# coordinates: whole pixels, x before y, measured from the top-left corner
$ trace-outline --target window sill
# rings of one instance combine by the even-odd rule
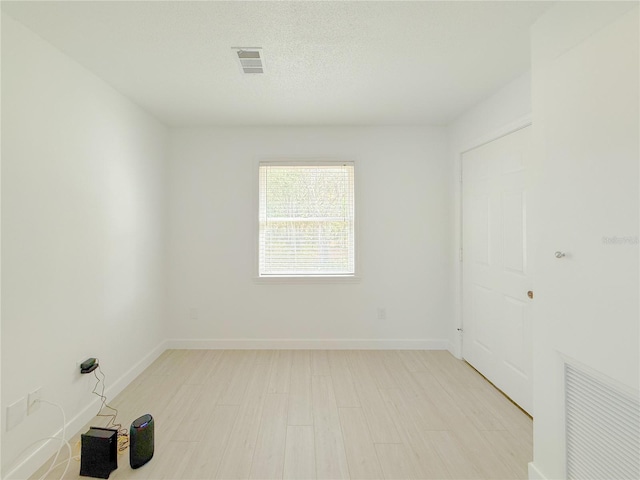
[[[261,284],[292,284],[296,285],[315,284],[355,284],[361,282],[361,277],[357,276],[258,276],[254,277],[254,283]]]

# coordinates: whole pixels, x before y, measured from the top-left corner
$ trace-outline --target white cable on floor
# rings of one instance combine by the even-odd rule
[[[57,461],[63,446],[66,445],[69,452],[69,456],[67,460],[67,464],[65,469],[59,479],[62,480],[66,474],[69,468],[73,454],[72,449],[69,443],[66,439],[66,416],[64,410],[61,405],[56,403],[43,400],[35,400],[42,403],[54,406],[58,408],[61,412],[63,421],[62,434],[61,438],[55,437],[48,437],[59,440],[63,442],[58,449],[54,458],[46,472],[41,476],[39,480],[44,480],[51,471],[55,468],[63,463],[56,464]]]

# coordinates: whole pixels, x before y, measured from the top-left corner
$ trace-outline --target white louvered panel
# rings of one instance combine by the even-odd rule
[[[601,480],[605,479],[634,480],[640,479],[640,402],[637,396],[624,392],[615,386],[591,375],[576,366],[566,363],[565,368],[567,456],[567,478],[571,480]]]

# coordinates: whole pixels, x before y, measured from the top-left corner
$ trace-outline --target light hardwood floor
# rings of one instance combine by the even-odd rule
[[[118,420],[125,426],[142,414],[151,413],[155,420],[155,456],[148,464],[134,471],[129,467],[128,451],[118,457],[119,468],[111,474],[110,479],[527,479],[527,464],[532,458],[532,420],[464,362],[443,351],[325,351],[315,350],[273,351],[168,350],[110,403],[119,410]],[[74,460],[65,478],[79,478],[79,463]],[[60,466],[46,478],[59,478],[64,468]],[[105,422],[98,418],[89,425],[102,426]],[[46,471],[45,467],[32,477],[37,479]]]

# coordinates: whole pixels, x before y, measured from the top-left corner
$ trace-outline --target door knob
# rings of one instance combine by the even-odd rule
[[[555,257],[559,259],[565,257],[566,254],[565,253],[560,251],[556,251],[554,255],[555,255]]]
[[[527,293],[527,296],[531,299],[533,299],[534,295],[533,291],[529,290]]]

